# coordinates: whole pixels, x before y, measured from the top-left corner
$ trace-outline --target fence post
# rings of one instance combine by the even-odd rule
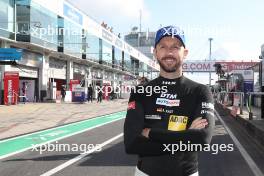
[[[251,103],[252,97],[252,95],[253,94],[249,93],[248,105],[249,109],[249,120],[252,120],[253,119],[253,115],[251,107],[252,101]]]
[[[244,95],[242,91],[240,94],[240,115],[243,115],[243,111],[244,101],[243,103],[244,96],[242,95]]]

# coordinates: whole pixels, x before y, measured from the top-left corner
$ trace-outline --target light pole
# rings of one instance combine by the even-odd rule
[[[210,44],[209,53],[209,61],[211,61],[211,49],[212,45],[211,47],[213,38],[209,38],[208,41],[209,39],[209,46]],[[209,70],[209,86],[211,86],[211,70]]]
[[[261,88],[261,92],[264,92],[264,72],[263,74],[264,66],[264,43],[261,47],[261,58],[262,60],[260,64],[260,79],[261,77],[260,82]],[[264,119],[264,97],[262,94],[261,99],[261,118]]]
[[[142,11],[140,8],[139,13],[139,27],[138,40],[138,47],[140,47],[140,39],[141,35],[142,23]]]

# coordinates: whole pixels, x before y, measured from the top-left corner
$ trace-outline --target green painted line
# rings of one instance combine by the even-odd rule
[[[0,159],[4,158],[10,155],[24,151],[31,148],[35,145],[39,145],[51,142],[65,138],[69,136],[83,132],[95,127],[99,126],[119,120],[125,117],[126,113],[126,111],[122,111],[115,113],[106,115],[78,122],[73,123],[66,125],[58,127],[29,134],[0,141]]]

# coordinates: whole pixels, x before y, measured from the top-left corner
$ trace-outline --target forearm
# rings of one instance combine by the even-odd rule
[[[181,140],[183,143],[187,143],[189,142],[192,144],[205,144],[210,143],[211,139],[211,134],[207,134],[212,132],[202,129],[196,130],[197,129],[192,129],[181,131],[170,131],[162,129],[151,129],[150,133],[149,134],[149,138],[154,141],[163,144],[168,144],[179,143]]]
[[[162,144],[167,143],[167,144],[170,143],[170,144],[177,143],[181,141],[184,143],[188,143],[189,142],[195,144],[209,144],[212,138],[214,126],[215,126],[214,116],[212,115],[206,115],[205,119],[207,120],[208,124],[205,128],[201,129],[189,129],[181,131],[171,131],[164,129],[154,129],[156,128],[151,129],[149,134],[149,138],[154,141]]]

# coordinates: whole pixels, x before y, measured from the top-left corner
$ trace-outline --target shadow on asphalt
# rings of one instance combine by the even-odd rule
[[[65,160],[69,160],[79,155],[80,154],[69,154],[65,155],[61,154],[63,155],[55,155],[45,156],[32,158],[18,159],[13,159],[1,161],[3,162],[7,162],[22,161],[54,161]]]

